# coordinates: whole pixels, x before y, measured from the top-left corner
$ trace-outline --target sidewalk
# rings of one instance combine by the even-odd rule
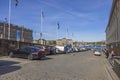
[[[113,69],[113,67],[107,59],[106,58],[104,62],[105,64],[105,69],[107,73],[109,80],[120,80],[120,79],[117,75]]]

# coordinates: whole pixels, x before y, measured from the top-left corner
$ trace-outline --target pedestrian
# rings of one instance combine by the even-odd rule
[[[112,49],[111,56],[112,60],[113,59],[115,55],[114,51]]]
[[[110,57],[109,56],[109,52],[110,54],[109,50],[106,49],[105,55],[106,53],[106,58]]]

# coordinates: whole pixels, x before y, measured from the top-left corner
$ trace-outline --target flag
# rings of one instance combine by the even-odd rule
[[[40,36],[42,39],[42,33],[41,31]]]
[[[60,29],[60,25],[58,21],[57,23],[58,27],[58,31]]]
[[[41,12],[42,18],[44,18],[44,12],[43,11]]]
[[[15,5],[18,6],[18,0],[15,0]]]
[[[7,23],[7,18],[5,18],[5,22]]]
[[[68,29],[67,27],[67,31],[68,33]]]

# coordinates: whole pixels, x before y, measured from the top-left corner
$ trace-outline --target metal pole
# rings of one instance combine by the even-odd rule
[[[22,40],[24,43],[24,39],[23,34],[24,33],[23,30],[23,26],[22,28]]]
[[[66,33],[66,39],[68,36],[68,27]]]
[[[8,28],[8,40],[10,40],[10,22],[11,18],[10,20],[11,16],[11,0],[9,0],[9,13],[8,18],[9,16],[8,21],[9,19],[8,23],[9,27]]]
[[[67,43],[67,37],[68,27],[66,30],[66,45]]]
[[[5,25],[6,23],[4,21],[4,40],[5,38]]]
[[[74,33],[72,33],[72,41],[74,38]]]
[[[42,28],[43,24],[42,15],[42,8],[41,10],[41,25],[40,29],[41,27],[40,34],[40,41],[41,39],[40,44],[42,44]]]
[[[59,33],[58,31],[59,31],[57,28],[57,40],[59,37],[58,38]]]

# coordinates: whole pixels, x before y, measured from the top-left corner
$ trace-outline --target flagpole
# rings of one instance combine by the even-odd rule
[[[58,27],[57,29],[57,40],[58,38]]]
[[[66,30],[66,40],[67,38],[67,28]]]
[[[72,33],[72,41],[74,38],[74,33]]]
[[[11,0],[9,0],[9,13],[8,18],[9,16],[8,21],[8,40],[10,40],[10,25],[11,21],[10,23],[11,17]]]
[[[68,36],[68,27],[66,33],[66,39]]]
[[[57,39],[59,39],[59,31],[60,25],[59,27],[59,22],[57,22],[58,26],[57,31]]]
[[[60,26],[59,22],[57,22],[57,39],[59,39],[59,32]]]
[[[4,40],[5,38],[5,28],[6,22],[4,22]]]
[[[24,43],[24,35],[23,37],[24,33],[23,28],[25,27],[22,27],[22,40]]]
[[[43,24],[42,15],[42,8],[41,11],[41,25],[40,30],[41,28],[40,33],[40,44],[42,44],[42,28]]]
[[[67,28],[66,30],[66,45],[67,43]]]

